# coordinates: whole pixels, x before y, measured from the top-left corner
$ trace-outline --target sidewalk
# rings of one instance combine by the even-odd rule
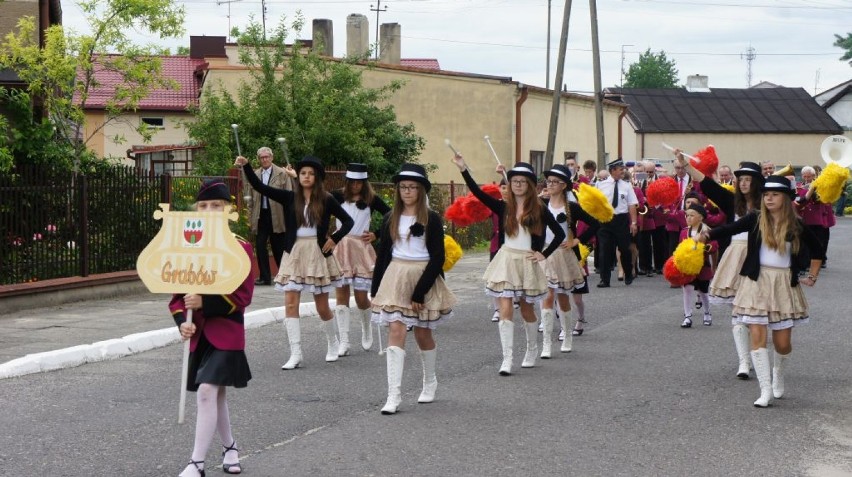
[[[0,379],[20,375],[80,365],[89,362],[121,357],[177,342],[179,337],[167,307],[169,295],[142,293],[123,297],[77,302],[54,307],[29,309],[0,315]],[[277,291],[271,286],[257,286],[251,303],[246,312],[246,328],[252,328],[283,320],[283,292]],[[465,274],[479,278],[489,258],[486,253],[465,255],[450,273],[457,277]],[[312,296],[303,294],[300,312],[301,316],[311,316],[316,314]],[[481,287],[481,281],[474,279],[475,284]],[[334,298],[332,293],[330,300],[332,307]]]

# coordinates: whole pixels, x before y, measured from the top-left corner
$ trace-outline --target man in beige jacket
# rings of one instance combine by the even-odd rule
[[[284,250],[284,234],[285,230],[283,206],[262,196],[256,190],[250,189],[250,195],[247,204],[250,210],[250,222],[251,230],[256,236],[255,252],[258,258],[259,276],[255,283],[257,285],[271,285],[272,281],[268,256],[267,242],[270,243],[276,264],[280,267],[280,263]],[[260,163],[261,167],[255,170],[256,175],[267,185],[292,191],[295,172],[292,168],[285,169],[273,164],[273,151],[268,147],[260,147],[257,152],[257,157]]]

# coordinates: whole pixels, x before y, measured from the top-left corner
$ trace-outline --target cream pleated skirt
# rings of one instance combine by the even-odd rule
[[[524,299],[529,303],[535,303],[544,299],[548,288],[544,270],[539,264],[528,259],[529,250],[520,250],[502,246],[489,264],[483,276],[485,282],[485,291],[487,295],[499,298],[511,298]]]
[[[777,330],[793,327],[808,320],[808,304],[801,285],[791,286],[791,268],[782,268],[762,266],[756,282],[744,276],[733,303],[733,312],[738,315],[742,323],[768,325],[770,329]]]
[[[559,247],[550,255],[544,263],[545,275],[549,288],[553,289],[555,293],[559,293],[568,295],[575,289],[584,287],[585,281],[585,274],[579,263],[573,250]]]
[[[731,241],[731,243],[720,259],[709,288],[709,299],[711,303],[718,304],[728,304],[732,303],[743,278],[740,274],[747,252],[747,242],[742,240]]]
[[[376,260],[376,254],[372,245],[361,240],[359,237],[347,235],[337,245],[334,251],[334,256],[338,262],[343,279],[343,285],[348,285],[355,289],[369,292],[372,284],[372,276]]]
[[[411,261],[393,258],[383,276],[376,295],[372,299],[372,314],[371,321],[383,325],[398,321],[410,326],[435,329],[439,322],[452,317],[453,309],[457,302],[456,296],[450,291],[442,277],[438,276],[435,282],[425,296],[424,310],[417,312],[413,310],[411,301],[414,290],[427,265],[428,261]]]
[[[294,245],[290,253],[285,252],[282,258],[279,272],[275,278],[276,289],[282,291],[296,291],[317,294],[329,293],[335,288],[343,285],[342,277],[337,260],[332,256],[324,257],[315,237],[299,237]]]

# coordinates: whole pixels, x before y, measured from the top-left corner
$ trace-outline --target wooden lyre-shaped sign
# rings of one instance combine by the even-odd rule
[[[137,258],[137,273],[151,293],[187,294],[206,294],[219,295],[232,293],[242,284],[251,271],[251,260],[228,227],[228,220],[237,221],[238,213],[231,211],[179,212],[170,210],[170,204],[159,204],[160,209],[153,212],[154,219],[163,220],[162,228]],[[178,422],[183,424],[185,407],[190,343],[187,339],[184,346]],[[192,310],[188,309],[185,314],[187,323],[192,323]]]

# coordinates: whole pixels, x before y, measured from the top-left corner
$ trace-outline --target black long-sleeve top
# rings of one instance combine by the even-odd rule
[[[498,225],[499,233],[498,237],[499,245],[502,246],[505,239],[505,228],[506,202],[500,199],[496,199],[483,191],[476,183],[470,174],[469,170],[466,169],[461,173],[470,191],[487,207],[498,216]],[[542,209],[541,222],[548,227],[554,232],[554,239],[545,250],[544,245],[545,237],[544,233],[538,234],[531,233],[531,250],[540,252],[546,257],[553,253],[565,239],[565,234],[561,227],[546,207]]]
[[[723,237],[730,237],[739,233],[748,231],[747,254],[743,265],[740,274],[756,281],[760,271],[760,249],[762,242],[762,236],[759,230],[759,212],[753,211],[733,223],[720,226],[711,230],[709,234],[711,240],[717,240]],[[798,286],[798,273],[806,268],[809,264],[803,263],[808,259],[824,260],[825,256],[824,246],[812,231],[805,226],[801,219],[797,219],[801,229],[800,240],[806,251],[801,247],[798,253],[791,255],[791,286]]]
[[[255,174],[248,162],[243,167],[246,178],[253,188],[266,197],[280,203],[284,206],[285,235],[284,240],[284,248],[287,253],[291,252],[297,237],[297,218],[295,208],[295,196],[294,192],[265,185]],[[316,224],[317,232],[317,243],[321,249],[329,236],[328,232],[331,216],[338,218],[343,226],[329,237],[337,244],[350,231],[354,224],[353,220],[330,194],[327,194],[320,223]],[[326,252],[324,256],[331,256],[332,252]]]
[[[570,212],[570,219],[569,228],[574,236],[578,238],[580,242],[588,244],[591,238],[595,237],[600,226],[600,222],[584,210],[578,203],[566,201]],[[577,224],[579,220],[587,224],[587,229],[581,236],[577,236]],[[572,248],[579,261],[581,256],[579,245]],[[549,204],[549,199],[542,199],[546,206]],[[557,216],[557,222],[559,222],[559,217]]]
[[[373,199],[370,204],[365,205],[370,208],[371,214],[378,211],[383,216],[391,211],[390,207],[381,199],[378,194],[374,194]],[[338,203],[342,204],[346,203],[344,194],[341,190],[335,190],[330,193]],[[378,236],[378,230],[374,231]]]
[[[425,296],[432,287],[439,276],[443,276],[443,264],[445,260],[444,234],[441,216],[430,209],[428,216],[428,224],[426,224],[425,236],[426,246],[429,253],[429,259],[425,269],[414,289],[411,300],[415,303],[425,303]],[[391,261],[394,242],[391,238],[389,222],[391,214],[389,213],[384,216],[380,231],[377,258],[372,278],[371,295],[376,296],[384,274]]]
[[[717,182],[710,177],[706,176],[700,183],[700,187],[703,194],[714,203],[725,215],[726,224],[732,224],[735,220],[735,197],[733,193],[723,187]],[[731,240],[729,236],[718,239],[719,250],[723,253],[730,244]]]

